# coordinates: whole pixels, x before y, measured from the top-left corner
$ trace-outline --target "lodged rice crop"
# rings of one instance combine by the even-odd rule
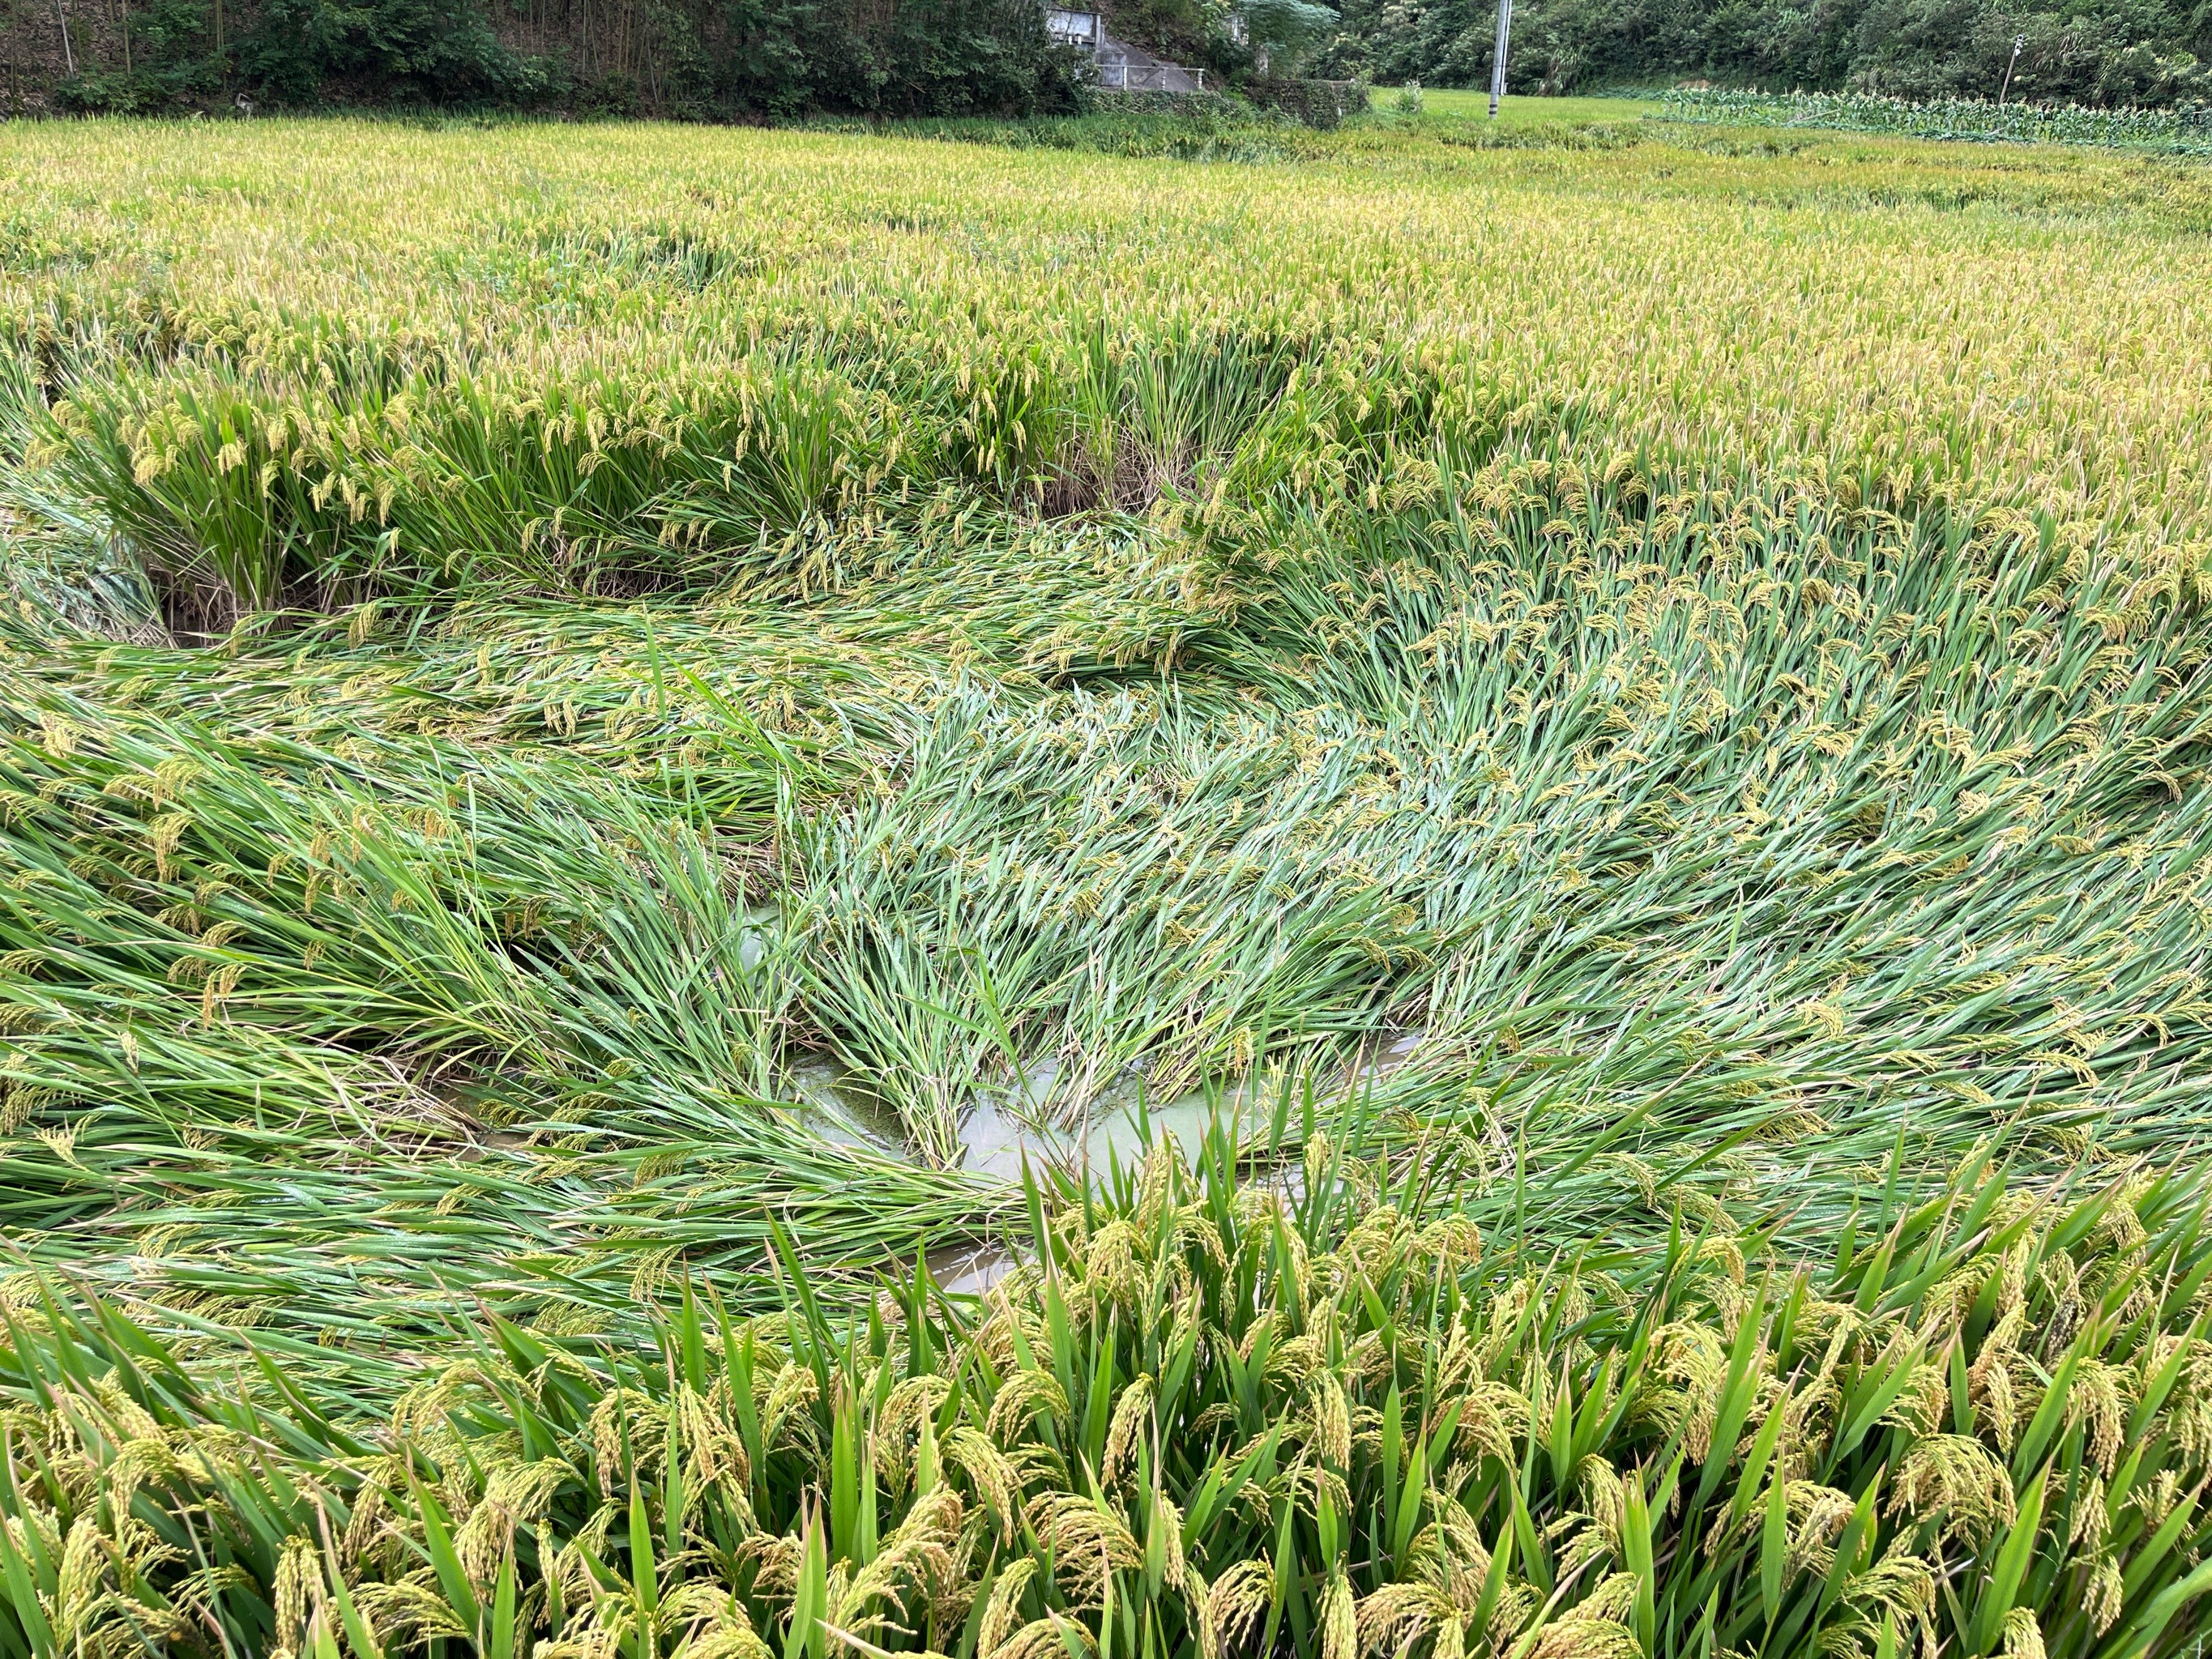
[[[2204,174],[2182,161],[1665,126],[1474,148],[1451,124],[1356,126],[1213,165],[870,135],[268,123],[0,130],[0,1654],[718,1656],[2179,1656],[2208,1628],[2205,1077],[2212,1066],[2212,555]]]

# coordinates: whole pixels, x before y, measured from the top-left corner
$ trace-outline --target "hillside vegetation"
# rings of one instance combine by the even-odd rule
[[[559,112],[586,118],[651,113],[708,120],[763,120],[827,110],[883,115],[1023,114],[1073,106],[1077,65],[1048,38],[1043,9],[1029,0],[112,0],[94,8],[0,0],[0,44],[5,53],[4,112],[233,117],[235,111],[330,108]]]
[[[1021,148],[984,123],[920,137],[682,128],[91,123],[0,131],[0,1653],[635,1659],[930,1650],[963,1659],[1269,1654],[2162,1659],[2193,1651],[2212,1607],[2212,1255],[2203,1154],[2212,1041],[2211,176],[2180,159],[1640,122],[1487,125],[1411,114],[1336,132],[1160,128],[1213,165],[1147,154],[1113,123]]]

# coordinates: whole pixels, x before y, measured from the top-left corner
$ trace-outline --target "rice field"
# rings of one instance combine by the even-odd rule
[[[2212,1634],[2212,1255],[2204,1161],[2212,1056],[2212,173],[2180,159],[1684,126],[1381,118],[1333,134],[1212,133],[1196,161],[857,133],[330,122],[0,126],[0,1659],[160,1652],[317,1658],[1184,1657],[2169,1659]]]
[[[1657,97],[1576,96],[1540,97],[1514,95],[1503,98],[1496,121],[1504,129],[1631,122],[1663,107]],[[1424,87],[1421,105],[1426,115],[1490,121],[1487,88]],[[1372,97],[1386,111],[1395,106],[1401,88],[1377,87]]]
[[[1766,94],[1711,90],[1668,92],[1655,106],[1670,119],[1785,127],[1812,126],[1978,142],[2062,143],[2134,149],[2173,155],[2212,155],[2212,111],[2197,104],[2172,109],[2056,107],[2022,102],[1994,104],[1978,99],[1942,99],[1925,102],[1862,94]]]

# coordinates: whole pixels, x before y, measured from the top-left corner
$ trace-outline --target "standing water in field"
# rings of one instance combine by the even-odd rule
[[[1072,1128],[1039,1121],[1037,1108],[1048,1096],[1055,1073],[1048,1062],[1030,1068],[1024,1080],[1024,1108],[1017,1108],[1012,1091],[981,1094],[959,1121],[957,1169],[1006,1181],[1018,1179],[1025,1164],[1033,1170],[1086,1170],[1099,1180],[1116,1164],[1126,1170],[1141,1162],[1153,1143],[1164,1137],[1176,1141],[1187,1158],[1194,1158],[1208,1132],[1218,1125],[1247,1143],[1268,1131],[1276,1097],[1289,1083],[1249,1083],[1232,1088],[1200,1088],[1160,1103],[1149,1102],[1136,1078],[1105,1092]],[[835,1143],[902,1158],[914,1156],[902,1139],[899,1121],[857,1072],[827,1060],[810,1060],[793,1069],[793,1088],[805,1126]],[[1406,1066],[1426,1036],[1415,1030],[1388,1036],[1354,1059],[1327,1099],[1348,1098]]]

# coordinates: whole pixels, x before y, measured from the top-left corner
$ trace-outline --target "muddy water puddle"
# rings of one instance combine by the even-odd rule
[[[1139,1081],[1131,1079],[1105,1092],[1083,1124],[1069,1127],[1051,1123],[1042,1110],[1057,1081],[1057,1069],[1048,1060],[1032,1066],[1011,1087],[975,1101],[959,1121],[959,1168],[983,1176],[1018,1181],[1025,1165],[1040,1172],[1048,1168],[1102,1178],[1113,1169],[1134,1167],[1161,1137],[1176,1140],[1187,1158],[1194,1156],[1217,1120],[1247,1140],[1269,1128],[1273,1096],[1265,1085],[1194,1091],[1158,1105],[1146,1097]],[[833,1142],[880,1155],[914,1159],[897,1115],[881,1102],[862,1076],[833,1061],[814,1060],[793,1068],[793,1093],[806,1126]],[[1387,1077],[1407,1064],[1425,1036],[1415,1030],[1378,1039],[1344,1071],[1342,1085],[1347,1091]]]
[[[1263,1085],[1196,1091],[1156,1106],[1134,1083],[1109,1091],[1083,1125],[1066,1128],[1040,1121],[1057,1077],[1048,1062],[1033,1067],[1000,1097],[985,1097],[969,1108],[958,1125],[959,1169],[1008,1182],[1054,1169],[1098,1182],[1136,1167],[1162,1139],[1176,1142],[1186,1158],[1194,1158],[1217,1122],[1247,1141],[1266,1134],[1272,1126],[1274,1093]],[[860,1074],[832,1060],[817,1060],[793,1067],[790,1091],[802,1123],[827,1140],[873,1155],[915,1161],[899,1121]],[[1000,1244],[968,1241],[928,1252],[925,1265],[941,1292],[956,1296],[981,1296],[1021,1266],[1023,1258]],[[1378,1039],[1342,1071],[1342,1086],[1348,1091],[1385,1077],[1406,1065],[1425,1036],[1417,1030]],[[1294,1195],[1303,1183],[1303,1166],[1292,1159],[1273,1182]]]

